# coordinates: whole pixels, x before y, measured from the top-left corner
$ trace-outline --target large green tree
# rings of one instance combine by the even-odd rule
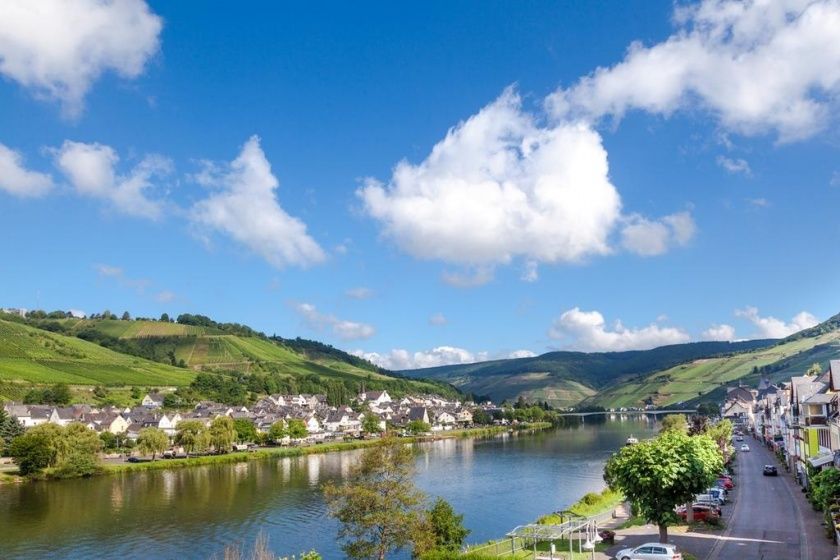
[[[140,430],[137,440],[137,446],[140,452],[145,455],[151,454],[153,462],[159,453],[163,453],[169,445],[169,439],[165,432],[158,428],[148,427]]]
[[[341,524],[339,538],[344,540],[343,549],[349,558],[383,560],[387,554],[400,550],[416,541],[428,542],[429,538],[426,520],[422,507],[424,496],[413,484],[414,460],[411,448],[387,436],[381,443],[365,450],[358,464],[354,466],[346,483],[339,485],[329,481],[323,488],[332,514]]]
[[[437,499],[427,513],[427,520],[430,526],[434,539],[434,544],[436,549],[456,552],[460,550],[466,538],[470,531],[463,526],[463,515],[456,514],[451,505],[446,501],[441,498]]]
[[[210,443],[215,449],[217,453],[225,453],[230,451],[235,440],[236,440],[237,434],[234,421],[230,417],[224,416],[219,416],[212,421],[209,430]]]
[[[290,419],[288,422],[287,431],[290,438],[295,439],[300,439],[304,438],[308,435],[308,431],[306,425],[303,420],[297,419]]]
[[[188,456],[194,453],[199,453],[205,451],[209,445],[209,433],[204,423],[198,420],[185,420],[178,423],[175,438],[175,443],[183,447]]]
[[[269,430],[269,439],[273,444],[287,436],[286,424],[283,420],[276,420],[271,426]]]
[[[256,428],[253,422],[244,418],[234,419],[234,426],[236,433],[236,441],[239,443],[254,443],[258,438]]]
[[[692,501],[695,495],[710,487],[723,467],[722,457],[715,442],[707,436],[691,436],[671,430],[656,438],[623,448],[609,459],[605,467],[604,477],[610,488],[622,492],[634,505],[642,517],[659,526],[660,542],[667,543],[667,527],[676,520],[674,511],[677,506]]]
[[[81,424],[73,423],[64,428],[54,424],[48,423],[31,428],[14,439],[9,446],[9,451],[23,476],[36,474],[47,468],[54,468],[54,474],[61,477],[84,476],[92,474],[99,468],[97,455],[102,448],[102,442],[95,432]]]

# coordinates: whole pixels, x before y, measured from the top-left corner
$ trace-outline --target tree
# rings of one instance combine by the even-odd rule
[[[707,427],[705,434],[715,442],[724,461],[727,462],[732,452],[732,448],[733,426],[730,420],[725,419]]]
[[[240,443],[244,443],[248,442],[252,443],[256,441],[257,437],[256,429],[253,423],[249,419],[241,418],[234,420],[234,426],[236,433],[236,441]]]
[[[426,433],[431,430],[431,426],[427,423],[420,420],[412,420],[407,424],[406,429],[409,433],[416,435]]]
[[[287,433],[285,422],[281,420],[278,420],[271,425],[269,432],[269,439],[274,443],[286,437]]]
[[[815,362],[809,367],[805,374],[807,376],[814,376],[818,375],[822,372],[822,368],[820,364],[821,363]]]
[[[61,477],[70,477],[89,476],[95,473],[99,468],[97,455],[103,447],[102,441],[95,431],[82,424],[76,423],[71,423],[64,429],[63,440],[63,445],[59,450],[59,460],[56,466],[56,474]]]
[[[290,438],[295,439],[300,439],[304,438],[308,435],[308,431],[306,425],[302,420],[298,419],[290,419],[288,423],[287,431]]]
[[[24,428],[16,419],[8,415],[4,409],[0,408],[0,437],[6,444],[10,444],[13,439],[24,433]],[[4,445],[0,444],[0,456],[4,455]]]
[[[364,414],[362,422],[362,431],[368,434],[379,434],[382,430],[380,424],[380,419],[377,415],[367,410]]]
[[[485,410],[481,408],[477,408],[472,411],[473,417],[473,423],[479,425],[489,425],[493,423],[493,417]]]
[[[161,322],[170,322],[170,318],[168,314],[166,313],[162,313],[159,320]]]
[[[121,320],[124,321],[130,321],[131,319],[130,315],[128,311],[124,311],[124,312],[121,317]]]
[[[102,448],[102,442],[94,431],[81,424],[73,423],[64,428],[54,424],[46,423],[32,428],[15,438],[9,446],[9,450],[22,475],[32,475],[51,467],[55,468],[55,474],[61,477],[80,476],[88,476],[98,470],[97,454]]]
[[[143,396],[142,395],[140,388],[136,386],[132,386],[130,392],[130,398],[133,399],[139,399]]]
[[[624,447],[609,459],[605,467],[604,476],[606,483],[614,490],[621,491],[634,505],[642,517],[659,526],[660,542],[667,543],[667,526],[675,520],[674,510],[676,506],[692,501],[694,496],[711,486],[723,467],[723,460],[715,442],[707,436],[690,436],[674,431],[668,431],[655,439],[644,441],[632,446]]]
[[[217,453],[225,453],[230,450],[236,438],[237,434],[234,422],[230,417],[224,416],[219,416],[212,421],[209,430],[209,437],[211,445],[214,447]]]
[[[341,524],[339,538],[345,540],[342,548],[348,557],[355,559],[374,559],[383,560],[389,552],[397,551],[422,538],[421,531],[425,523],[425,515],[421,508],[425,496],[413,485],[414,458],[410,447],[402,445],[392,438],[386,436],[381,443],[364,451],[359,463],[352,468],[350,476],[345,484],[341,485],[329,482],[323,487],[331,513]]]
[[[165,432],[158,428],[148,427],[140,430],[137,440],[137,445],[140,452],[145,455],[152,454],[152,460],[154,461],[157,454],[165,451],[169,445],[169,439]]]
[[[688,433],[689,426],[685,414],[671,414],[666,416],[662,419],[660,433],[672,432]]]
[[[434,539],[435,548],[455,552],[459,551],[463,545],[465,539],[470,531],[463,526],[463,515],[457,515],[450,504],[441,498],[437,498],[432,507],[427,513],[427,520],[430,526]]]
[[[695,414],[690,417],[690,423],[688,429],[689,436],[700,435],[706,433],[710,425],[708,416],[703,415],[699,414]]]
[[[26,476],[36,474],[44,469],[55,465],[58,455],[58,440],[62,429],[54,424],[44,424],[32,428],[22,435],[15,438],[9,445],[9,453],[18,467],[20,474]]]
[[[185,420],[178,423],[175,438],[175,443],[183,447],[188,455],[206,450],[209,444],[209,435],[206,427],[200,420]]]

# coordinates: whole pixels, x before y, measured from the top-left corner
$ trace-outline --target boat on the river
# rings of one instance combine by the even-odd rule
[[[637,444],[639,440],[631,434],[627,439],[626,441],[626,445],[628,446]]]

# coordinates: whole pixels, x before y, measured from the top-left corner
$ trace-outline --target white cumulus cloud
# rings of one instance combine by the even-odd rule
[[[741,158],[730,158],[722,155],[715,158],[718,165],[731,174],[736,174],[740,173],[748,176],[752,176],[752,171],[748,162]]]
[[[74,116],[81,112],[85,95],[100,75],[110,70],[125,78],[135,78],[141,74],[147,62],[158,50],[162,21],[143,0],[3,0],[0,4],[0,74],[35,92],[37,96],[60,101],[65,115]]]
[[[56,164],[67,178],[78,194],[107,201],[118,211],[128,215],[152,219],[160,218],[163,211],[163,202],[148,197],[147,193],[154,190],[154,179],[170,173],[172,164],[162,156],[148,155],[124,175],[118,175],[116,168],[119,157],[114,149],[103,144],[65,141],[59,149],[53,150]]]
[[[735,329],[733,326],[726,324],[714,324],[701,333],[701,339],[708,341],[731,341],[735,340]]]
[[[600,68],[568,89],[555,91],[547,103],[557,117],[565,119],[571,116],[595,119],[605,116],[619,118],[629,110],[638,109],[667,116],[679,110],[701,107],[715,114],[724,128],[746,134],[776,132],[782,141],[804,138],[827,126],[832,107],[840,88],[840,4],[835,0],[704,0],[675,9],[676,31],[666,40],[648,47],[638,42],[630,45],[624,60],[609,68]]]
[[[449,131],[444,139],[437,143],[425,160],[416,165],[405,161],[398,163],[388,184],[369,178],[357,192],[368,215],[379,221],[385,235],[407,253],[421,259],[435,259],[472,268],[473,274],[447,272],[443,278],[447,283],[464,288],[483,284],[492,279],[492,267],[519,258],[525,260],[524,281],[536,281],[538,263],[572,263],[613,252],[609,237],[622,221],[620,194],[609,180],[607,155],[600,134],[587,124],[568,121],[541,127],[538,117],[522,110],[520,97],[513,88],[507,88],[498,99]],[[686,211],[655,222],[683,239],[686,224],[693,230],[693,222]]]
[[[616,351],[649,349],[661,346],[689,342],[690,336],[681,329],[653,324],[639,328],[627,328],[620,321],[616,321],[612,327],[608,327],[602,314],[597,311],[583,311],[576,307],[566,311],[552,323],[548,334],[553,339],[566,341],[569,348],[585,351]]]
[[[208,164],[195,178],[199,183],[218,190],[194,205],[189,216],[197,230],[222,232],[248,248],[279,269],[289,265],[305,266],[321,262],[325,259],[325,253],[316,241],[309,236],[306,225],[300,220],[288,214],[279,204],[276,192],[280,186],[261,147],[259,137],[253,136],[246,142],[237,158],[228,165],[219,166]]]
[[[53,186],[52,177],[48,174],[28,170],[25,166],[23,157],[20,153],[0,144],[0,189],[18,197],[39,197],[47,193]]]
[[[802,311],[794,316],[790,322],[785,321],[772,316],[760,316],[758,308],[750,306],[735,311],[735,315],[748,321],[754,325],[757,329],[757,336],[760,338],[783,338],[800,331],[817,325],[819,321],[815,316],[808,312]]]
[[[685,246],[693,237],[696,231],[696,225],[690,213],[685,211],[663,217],[661,220],[651,220],[636,214],[627,217],[621,231],[621,244],[628,251],[644,256],[654,256],[663,254],[674,247]]]
[[[321,313],[315,306],[309,303],[295,303],[292,306],[308,327],[314,330],[321,331],[327,329],[333,334],[342,340],[353,340],[366,339],[372,337],[375,333],[375,328],[371,325],[337,318],[333,315]]]
[[[607,155],[598,133],[585,126],[566,124],[551,128],[540,128],[532,116],[522,110],[519,96],[510,87],[498,99],[464,122],[453,128],[418,166],[402,160],[396,167],[388,185],[370,178],[358,192],[367,212],[382,223],[385,234],[404,250],[417,257],[462,264],[484,265],[508,262],[516,256],[546,262],[569,262],[609,252],[608,235],[620,212],[620,198],[608,177]]]
[[[410,352],[404,349],[394,349],[387,353],[367,352],[355,349],[352,353],[386,369],[397,370],[418,369],[445,365],[473,363],[488,359],[487,353],[475,353],[462,348],[450,346],[439,346],[426,351]]]

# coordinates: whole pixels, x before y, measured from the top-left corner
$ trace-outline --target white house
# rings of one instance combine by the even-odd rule
[[[142,406],[150,408],[159,408],[163,406],[164,399],[164,395],[157,393],[150,393],[145,395],[141,402]]]

